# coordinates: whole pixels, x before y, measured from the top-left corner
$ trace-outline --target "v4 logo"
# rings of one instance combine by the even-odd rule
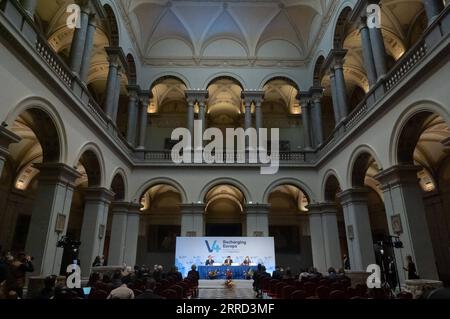
[[[206,239],[205,241],[206,245],[209,252],[209,253],[213,253],[215,251],[217,254],[221,249],[219,245],[216,241],[214,241],[211,247],[210,244]]]

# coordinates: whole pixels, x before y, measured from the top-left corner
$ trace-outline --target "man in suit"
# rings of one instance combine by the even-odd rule
[[[226,260],[224,261],[224,265],[227,266],[231,266],[233,262],[233,259],[232,261],[231,256],[228,256]]]
[[[208,256],[208,258],[206,262],[205,263],[206,266],[212,266],[214,263],[214,259],[213,261],[212,256]]]

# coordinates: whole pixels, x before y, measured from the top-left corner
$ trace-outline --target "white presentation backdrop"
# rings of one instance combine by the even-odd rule
[[[185,277],[191,269],[192,265],[203,266],[210,255],[213,257],[215,263],[222,264],[229,255],[234,263],[241,265],[246,256],[250,257],[251,262],[255,265],[260,264],[264,265],[269,273],[273,272],[275,268],[275,260],[274,237],[177,237],[176,248],[175,264],[183,275]]]

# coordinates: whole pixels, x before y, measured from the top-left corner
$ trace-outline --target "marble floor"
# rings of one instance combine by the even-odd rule
[[[253,281],[237,280],[233,282],[233,287],[230,288],[225,286],[225,280],[201,280],[199,283],[199,299],[256,299],[255,293],[253,290]]]

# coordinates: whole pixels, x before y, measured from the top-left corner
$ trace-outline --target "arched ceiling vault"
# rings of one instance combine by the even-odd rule
[[[281,1],[255,0],[208,1],[196,0],[187,1],[141,0],[137,1],[119,0],[119,7],[131,35],[137,46],[137,50],[148,64],[158,64],[177,63],[181,65],[198,64],[206,60],[210,64],[218,60],[236,65],[255,64],[267,65],[271,61],[283,61],[299,65],[309,58],[314,47],[319,41],[336,5],[336,1],[326,0],[285,0]]]

